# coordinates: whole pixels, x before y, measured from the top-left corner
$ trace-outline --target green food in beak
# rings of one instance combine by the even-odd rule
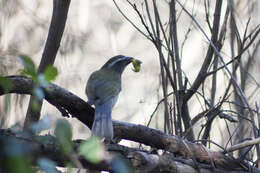
[[[135,72],[139,72],[141,68],[141,64],[142,62],[141,61],[137,59],[133,59],[132,62],[134,69],[131,69]]]

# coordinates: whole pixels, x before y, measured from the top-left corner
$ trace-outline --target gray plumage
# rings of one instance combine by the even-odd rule
[[[92,73],[89,78],[87,83],[86,90],[86,94],[88,98],[88,103],[95,106],[95,114],[94,121],[92,127],[92,134],[101,138],[112,139],[114,135],[112,121],[111,112],[112,114],[112,109],[117,102],[118,96],[121,90],[121,76],[125,68],[134,58],[123,56],[124,55],[119,55],[109,59],[101,68],[101,69]]]

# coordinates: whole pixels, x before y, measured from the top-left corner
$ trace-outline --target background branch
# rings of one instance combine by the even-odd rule
[[[60,44],[64,30],[67,18],[68,10],[69,10],[70,0],[53,0],[53,12],[51,22],[47,39],[45,47],[42,56],[40,64],[38,69],[38,73],[43,73],[46,68],[50,65],[53,65],[56,57],[57,52],[60,46]],[[32,95],[30,99],[29,104],[26,115],[24,126],[25,129],[29,127],[31,123],[38,121],[40,117],[40,115],[42,104],[42,100]],[[37,108],[36,111],[32,104],[37,104]]]

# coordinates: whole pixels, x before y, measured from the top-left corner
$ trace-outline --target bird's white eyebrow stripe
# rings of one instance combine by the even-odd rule
[[[108,67],[111,67],[118,62],[125,59],[130,58],[125,56],[123,57],[121,57],[117,59],[117,60],[112,63],[109,64]]]

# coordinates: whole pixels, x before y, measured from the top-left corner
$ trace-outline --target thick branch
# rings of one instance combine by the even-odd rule
[[[233,170],[227,169],[219,169],[215,168],[212,172],[212,166],[199,163],[195,164],[191,159],[177,158],[171,153],[165,153],[161,155],[156,153],[150,153],[144,150],[133,148],[126,147],[118,144],[108,144],[105,146],[109,152],[105,154],[104,158],[100,162],[95,164],[88,161],[78,154],[78,148],[83,141],[84,140],[77,140],[73,141],[74,149],[73,155],[76,156],[72,159],[78,160],[81,164],[84,169],[113,171],[113,164],[118,164],[118,160],[120,159],[119,155],[124,156],[129,160],[134,169],[138,173],[144,172],[155,173],[162,172],[166,171],[170,173],[182,173],[180,172],[194,173],[198,172],[196,167],[200,169],[200,172],[207,173],[215,172],[218,173],[222,173],[229,172],[233,173],[238,172],[243,173],[249,171],[243,171],[242,168]],[[33,155],[35,163],[39,158],[47,158],[53,160],[59,166],[65,167],[67,163],[71,160],[70,156],[65,156],[56,144],[56,138],[50,135],[44,136],[32,136],[24,134],[24,135],[14,133],[9,130],[0,130],[0,145],[4,148],[8,145],[14,145],[20,148],[27,148],[24,152],[24,156]],[[6,160],[12,159],[13,154],[8,153],[1,153],[1,159],[5,159],[0,164],[4,164]],[[260,172],[256,169],[251,172],[255,173]],[[3,167],[0,167],[0,171],[3,171]],[[71,166],[76,167],[76,164]],[[8,169],[8,167],[4,166],[6,168]]]
[[[67,117],[71,116],[76,118],[78,119],[84,124],[88,127],[91,128],[94,116],[94,109],[88,104],[83,100],[72,93],[54,84],[50,83],[47,88],[43,88],[45,96],[45,100],[56,107],[62,114],[62,116]],[[9,76],[8,79],[10,79],[12,83],[12,89],[9,90],[8,93],[27,94],[31,95],[31,93],[33,89],[33,81],[30,79],[26,77],[20,76]],[[0,95],[4,95],[4,89],[0,87]]]
[[[241,168],[241,163],[237,163],[235,159],[224,154],[220,152],[211,151],[200,144],[195,144],[184,140],[175,136],[171,136],[164,133],[158,130],[152,129],[142,125],[138,125],[116,121],[113,121],[115,132],[116,138],[129,140],[141,143],[158,149],[162,149],[183,156],[183,157],[195,160],[201,163],[211,164],[212,162],[218,168],[226,168],[228,169]],[[61,112],[64,117],[70,115],[76,118],[86,125],[86,126],[91,127],[93,120],[94,113],[94,109],[83,100],[70,92],[54,84],[50,83],[48,87],[44,88],[45,95],[45,99],[50,103],[58,108]],[[13,85],[12,89],[7,92],[9,93],[26,94],[31,94],[33,87],[33,83],[31,79],[25,77],[17,76],[9,76],[8,79],[12,81]],[[4,90],[0,86],[0,95],[4,95]]]

